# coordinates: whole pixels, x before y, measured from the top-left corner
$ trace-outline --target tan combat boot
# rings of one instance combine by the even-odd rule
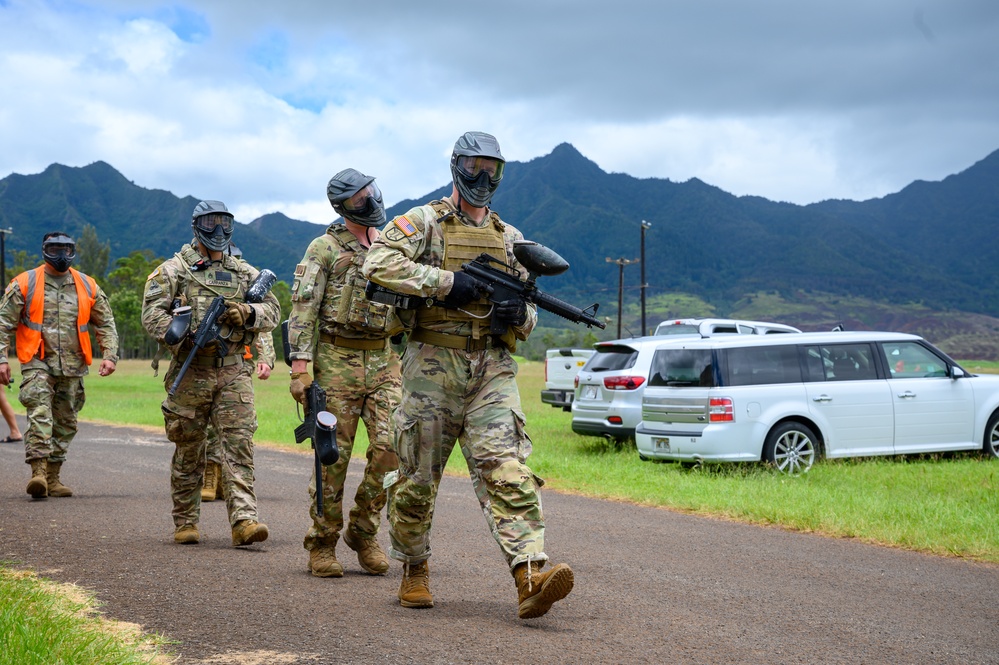
[[[204,474],[203,485],[201,492],[201,498],[202,502],[209,502],[216,500],[217,488],[220,483],[219,464],[207,461]]]
[[[47,475],[47,459],[35,459],[30,461],[32,472],[32,476],[26,488],[26,492],[34,498],[45,498],[48,492]]]
[[[266,525],[259,523],[254,520],[239,520],[232,529],[232,544],[237,547],[248,545],[266,540],[269,534]]]
[[[368,573],[374,575],[383,575],[389,570],[389,561],[375,538],[363,539],[348,528],[344,533],[343,539],[349,548],[357,553],[359,565]]]
[[[320,577],[342,577],[344,573],[343,565],[337,560],[335,553],[335,544],[331,545],[323,543],[319,543],[314,549],[310,550],[309,557],[309,567],[313,576]]]
[[[403,577],[398,594],[401,606],[415,608],[433,608],[433,599],[429,585],[429,572],[427,560],[416,564],[405,564],[403,570]]]
[[[181,544],[195,544],[199,543],[200,535],[196,524],[186,523],[176,527],[174,537],[176,543]]]
[[[62,464],[62,462],[54,463],[50,461],[47,465],[47,489],[49,497],[69,497],[73,495],[72,490],[61,483],[59,476]]]
[[[518,617],[522,619],[538,618],[548,612],[552,604],[564,598],[571,592],[574,582],[573,571],[565,564],[558,564],[546,573],[539,572],[544,562],[529,561],[518,565],[513,572],[518,590]]]

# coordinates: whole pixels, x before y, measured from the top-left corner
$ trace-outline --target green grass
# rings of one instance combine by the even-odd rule
[[[135,626],[103,620],[95,611],[96,603],[92,595],[82,592],[79,587],[55,584],[40,579],[30,573],[11,569],[8,565],[0,563],[0,646],[0,665],[47,665],[51,663],[66,665],[126,665],[168,662],[157,653],[163,640],[155,636],[143,635]]]
[[[582,437],[571,432],[571,415],[539,402],[543,381],[543,362],[522,362],[518,381],[534,449],[528,464],[553,488],[587,495],[841,537],[943,555],[950,555],[999,563],[999,462],[968,453],[859,459],[843,461],[821,461],[804,477],[787,478],[759,465],[737,464],[696,467],[640,461],[632,445],[617,447],[597,437]],[[111,423],[144,425],[163,428],[159,405],[165,395],[161,379],[153,377],[146,361],[125,361],[111,378],[91,376],[87,379],[88,402],[80,418]],[[308,444],[295,446],[292,431],[299,421],[288,391],[287,372],[279,365],[270,381],[255,380],[259,426],[256,442],[305,450]],[[999,372],[999,363],[972,361],[963,365],[973,372]],[[465,476],[467,470],[457,446],[448,466],[449,472]],[[353,455],[362,457],[368,441],[361,427]]]

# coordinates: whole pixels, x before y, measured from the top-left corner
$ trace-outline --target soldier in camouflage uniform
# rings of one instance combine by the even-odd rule
[[[531,449],[516,383],[517,366],[511,355],[517,340],[525,340],[537,322],[536,308],[521,299],[503,301],[492,310],[479,281],[461,270],[461,264],[486,252],[510,265],[523,280],[528,274],[511,252],[514,241],[524,238],[516,228],[502,222],[487,206],[502,177],[505,163],[494,136],[470,131],[457,140],[450,163],[454,185],[451,197],[415,208],[394,220],[370,250],[363,271],[370,280],[397,292],[442,300],[445,307],[421,308],[403,357],[403,397],[393,419],[400,465],[397,477],[387,477],[391,556],[406,563],[398,597],[404,607],[433,607],[427,560],[430,556],[431,522],[440,479],[455,442],[459,440],[482,511],[517,583],[519,618],[540,617],[573,589],[573,573],[565,563],[540,573],[548,558],[544,551],[544,524],[539,493],[542,482],[525,463]],[[509,326],[503,335],[491,335],[489,316],[494,313]]]
[[[206,433],[207,442],[206,451],[206,464],[201,493],[202,501],[211,501],[224,498],[224,487],[221,481],[223,458],[221,443],[215,425],[209,421]],[[256,340],[257,358],[255,362],[249,346],[245,346],[244,360],[250,365],[255,367],[257,378],[261,380],[268,380],[275,365],[276,357],[272,336],[268,334],[260,334]],[[241,253],[232,252],[232,256],[240,257]]]
[[[85,406],[84,378],[92,361],[92,349],[89,331],[92,326],[103,357],[98,372],[101,377],[114,373],[118,359],[118,336],[107,296],[92,278],[70,267],[76,254],[74,240],[64,232],[45,234],[42,246],[44,263],[36,269],[22,273],[10,282],[0,303],[0,384],[7,386],[12,379],[8,357],[11,333],[16,331],[16,347],[23,378],[18,398],[27,411],[28,428],[25,438],[26,461],[31,465],[32,475],[25,491],[34,498],[72,496],[72,490],[61,482],[60,474],[69,446],[77,431],[77,413]]]
[[[369,247],[386,219],[381,194],[373,178],[348,168],[329,180],[327,195],[334,209],[344,221],[330,225],[325,234],[313,240],[295,271],[289,332],[292,366],[290,391],[296,400],[305,404],[305,391],[311,382],[306,365],[313,360],[317,383],[327,392],[327,409],[337,416],[337,443],[341,455],[335,464],[323,467],[324,515],[317,514],[315,503],[316,481],[310,483],[312,525],[305,537],[304,546],[309,552],[311,574],[321,577],[342,577],[343,569],[334,550],[342,531],[346,545],[357,553],[359,565],[371,575],[385,575],[390,565],[376,538],[386,497],[383,483],[385,474],[398,468],[398,458],[392,448],[390,414],[398,403],[401,390],[400,359],[388,340],[406,328],[393,307],[368,300],[365,294],[366,281],[359,272]],[[369,440],[364,471],[345,530],[342,509],[344,484],[359,420],[364,422]]]
[[[163,380],[170,387],[193,346],[191,338],[216,295],[224,297],[227,310],[220,318],[224,340],[212,342],[196,354],[175,395],[168,394],[162,405],[167,437],[175,444],[171,473],[175,543],[197,543],[200,539],[198,528],[202,484],[206,457],[206,428],[211,418],[218,429],[223,452],[222,479],[234,546],[247,545],[267,539],[267,526],[258,522],[256,499],[254,492],[253,435],[257,427],[251,366],[242,359],[246,345],[253,344],[257,335],[271,332],[281,316],[278,300],[269,292],[261,303],[245,303],[246,291],[259,272],[245,261],[225,254],[234,228],[234,218],[221,201],[202,201],[195,207],[192,217],[193,240],[148,275],[143,298],[142,322],[149,335],[172,350],[171,365]],[[190,331],[178,334],[170,329],[175,298],[191,307]]]

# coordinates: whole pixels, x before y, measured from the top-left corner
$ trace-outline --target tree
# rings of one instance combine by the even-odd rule
[[[150,250],[140,250],[120,258],[115,262],[116,268],[107,275],[107,289],[119,336],[120,356],[124,358],[150,358],[156,352],[157,343],[148,336],[141,322],[142,299],[147,276],[162,262],[163,258],[155,258]]]
[[[92,225],[86,224],[77,243],[77,268],[82,272],[92,277],[103,287],[105,278],[108,268],[110,253],[110,241],[105,241],[102,245],[98,238],[96,230]]]

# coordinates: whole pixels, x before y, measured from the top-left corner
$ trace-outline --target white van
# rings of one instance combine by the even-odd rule
[[[724,336],[665,344],[654,353],[642,404],[642,420],[636,429],[636,443],[641,458],[692,461],[767,461],[786,473],[805,473],[818,457],[843,457],[983,449],[989,457],[999,457],[999,376],[974,376],[921,337],[898,333],[874,332],[833,332],[766,336]]]

